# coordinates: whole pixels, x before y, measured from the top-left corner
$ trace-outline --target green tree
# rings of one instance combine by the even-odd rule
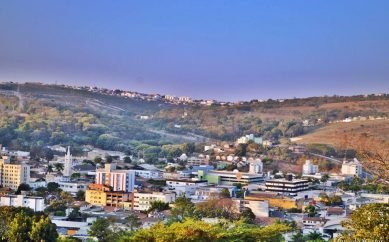
[[[314,217],[316,214],[316,210],[315,206],[311,205],[307,205],[309,206],[305,207],[305,213],[307,213],[309,217]]]
[[[230,198],[231,197],[230,194],[229,190],[226,188],[222,188],[222,189],[219,195],[221,198]]]
[[[169,204],[162,201],[156,200],[158,201],[153,201],[150,203],[150,207],[148,211],[149,212],[156,211],[160,212],[166,210],[170,209],[169,208]]]
[[[32,224],[31,231],[29,232],[29,236],[33,242],[55,242],[58,236],[58,234],[56,230],[56,225],[52,223],[48,217],[45,217],[41,216],[39,220],[33,222]]]
[[[177,198],[174,204],[174,206],[171,210],[171,215],[173,218],[173,219],[181,221],[185,219],[193,216],[195,212],[195,205],[192,203],[190,198],[186,198],[185,196],[183,197],[181,197]]]
[[[318,242],[323,241],[324,241],[322,237],[322,234],[316,231],[312,231],[314,232],[311,232],[305,236],[304,237],[304,241]]]
[[[379,204],[368,204],[361,207],[356,210],[351,214],[351,218],[342,223],[342,224],[348,231],[344,233],[339,237],[339,241],[343,240],[344,241],[387,241],[389,233],[389,204]]]
[[[16,193],[17,194],[21,194],[22,191],[31,191],[31,187],[27,184],[25,183],[23,183],[19,185],[17,190]]]
[[[329,177],[329,175],[328,174],[324,174],[321,178],[320,181],[323,182],[323,183],[328,181]]]
[[[71,174],[71,176],[72,179],[77,179],[81,177],[81,174],[79,173],[75,173]]]
[[[240,156],[245,156],[247,151],[247,144],[238,144],[238,145],[235,150],[235,155]]]
[[[142,224],[139,218],[139,217],[134,214],[131,214],[125,218],[126,224],[129,226],[131,231],[132,231],[136,228],[140,227]]]
[[[131,163],[132,161],[130,156],[125,156],[123,160],[125,163]]]
[[[256,218],[255,214],[254,214],[250,208],[244,208],[240,215],[240,219],[244,219],[242,220],[246,223],[254,223]]]
[[[55,163],[54,165],[55,169],[59,172],[62,172],[64,168],[64,165],[61,163]]]
[[[47,185],[48,192],[51,193],[57,192],[59,188],[59,184],[54,182],[49,182]]]
[[[53,165],[49,164],[47,168],[47,173],[50,173],[54,171],[53,169]]]
[[[78,192],[77,190],[76,196],[76,200],[79,201],[84,201],[85,199],[85,191],[81,190],[79,190]]]
[[[28,217],[23,211],[21,212],[16,214],[15,218],[13,219],[9,225],[7,233],[7,239],[9,242],[13,242],[30,241],[29,232],[31,231],[32,223],[32,219],[29,215]]]
[[[96,237],[99,242],[112,242],[114,237],[114,234],[112,228],[112,223],[110,220],[103,218],[97,218],[92,224],[89,229],[88,231],[88,235],[92,237]]]
[[[97,155],[94,159],[94,163],[96,164],[100,164],[102,162],[102,158],[98,156]]]
[[[292,241],[293,242],[305,242],[305,240],[304,236],[301,231],[296,232],[298,233],[293,234],[292,239],[291,237]]]
[[[113,161],[113,157],[109,155],[108,154],[105,158],[106,163],[112,163]]]

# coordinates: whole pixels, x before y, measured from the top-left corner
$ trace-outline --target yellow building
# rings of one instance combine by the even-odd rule
[[[16,190],[19,186],[19,185],[23,183],[28,184],[30,179],[30,166],[26,164],[20,163],[11,163],[8,157],[2,157],[0,160],[0,185],[3,187],[12,188],[10,189]]]
[[[119,207],[123,207],[125,202],[129,201],[130,197],[129,193],[126,193],[122,191],[112,191],[112,188],[106,185],[100,184],[92,184],[88,186],[88,188],[85,193],[85,201],[91,204],[99,206]]]
[[[246,195],[244,199],[250,201],[268,201],[269,205],[269,207],[276,207],[284,209],[297,208],[301,209],[303,205],[303,199],[297,199],[278,195],[277,193],[269,192],[255,192],[257,193],[252,193],[248,195]]]

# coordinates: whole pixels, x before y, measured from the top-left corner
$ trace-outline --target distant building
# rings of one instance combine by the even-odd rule
[[[128,170],[130,171],[134,171],[136,176],[138,176],[147,179],[158,179],[162,178],[162,172],[157,170]]]
[[[88,186],[86,183],[82,182],[67,182],[59,181],[58,184],[60,189],[66,192],[68,192],[72,194],[76,194],[77,192],[81,190],[82,191],[87,191],[85,190],[89,187]]]
[[[310,160],[306,160],[305,164],[303,166],[303,175],[313,175],[319,172],[319,170],[318,165],[314,165]]]
[[[8,157],[4,156],[0,160],[0,186],[5,187],[7,187],[16,190],[19,186],[19,185],[23,183],[28,184],[30,180],[30,166],[26,164],[22,163],[16,163],[18,164],[11,163]]]
[[[194,194],[196,189],[199,187],[203,187],[208,185],[207,181],[205,180],[201,180],[181,179],[168,179],[167,181],[166,179],[166,184],[169,190],[174,191],[176,192],[177,196],[189,196]]]
[[[303,224],[306,226],[313,227],[320,226],[324,226],[324,225],[328,220],[323,217],[303,217]]]
[[[198,173],[198,177],[201,179],[205,179],[211,184],[229,185],[233,185],[235,183],[240,183],[244,185],[254,184],[262,182],[264,178],[262,173],[251,173],[241,172],[237,170],[233,171],[212,171],[206,172],[208,171],[199,170]],[[251,169],[255,169],[257,168],[253,168]]]
[[[250,141],[252,141],[257,144],[262,144],[263,140],[262,137],[255,137],[254,134],[248,134],[250,135],[246,135],[241,137],[237,139],[236,143],[239,144],[245,144],[249,142]]]
[[[259,159],[255,159],[257,160],[249,160],[249,173],[254,174],[262,174],[263,170],[263,164],[261,160]]]
[[[356,159],[355,159],[351,161],[344,161],[342,165],[341,171],[342,175],[353,176],[358,176],[358,177],[362,176],[363,168],[362,169],[362,164]]]
[[[288,175],[287,178],[283,179],[275,179],[267,180],[265,186],[266,184],[266,191],[275,192],[286,194],[293,196],[296,196],[298,192],[305,191],[309,189],[310,183],[308,180],[300,179],[293,179],[291,175]]]
[[[106,163],[104,168],[96,170],[96,184],[102,184],[113,187],[113,191],[117,191],[132,192],[134,188],[135,180],[135,171],[133,170],[116,170],[116,164],[112,164]]]
[[[44,202],[44,198],[42,197],[31,197],[23,195],[5,195],[0,198],[0,205],[3,206],[24,207],[29,208],[36,212],[40,212],[44,210],[45,207]]]
[[[155,201],[160,201],[166,203],[172,203],[175,201],[175,197],[176,197],[175,193],[169,192],[170,193],[158,192],[149,193],[137,192],[133,192],[132,195],[132,202],[131,200],[132,205],[132,209],[135,210],[145,211],[149,209],[151,207],[151,203]]]
[[[230,195],[230,197],[235,197],[236,191],[236,187],[234,186],[226,186],[222,185],[218,186],[211,185],[209,186],[200,187],[196,188],[195,193],[192,197],[191,195],[192,200],[199,201],[204,201],[209,199],[213,197],[216,198],[218,198],[223,189],[227,189],[229,191]]]

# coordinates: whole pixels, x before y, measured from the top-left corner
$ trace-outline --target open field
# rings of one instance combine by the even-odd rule
[[[297,143],[306,144],[318,143],[331,145],[338,146],[342,140],[345,134],[349,136],[363,134],[365,133],[381,139],[389,140],[389,120],[376,120],[372,121],[368,121],[358,121],[347,123],[335,123],[329,124],[309,134],[298,137],[299,139],[296,140]]]

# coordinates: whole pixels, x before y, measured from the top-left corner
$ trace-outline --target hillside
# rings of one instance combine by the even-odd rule
[[[342,141],[342,138],[345,134],[357,136],[361,134],[367,134],[374,137],[385,140],[389,140],[389,120],[376,120],[372,121],[358,121],[347,123],[335,123],[329,124],[308,134],[295,138],[297,143],[306,144],[328,144],[336,147],[340,145]]]
[[[347,132],[371,132],[378,135],[387,134],[388,121],[377,122],[371,125],[354,123],[336,124],[329,124],[330,121],[340,120],[350,117],[364,116],[387,117],[389,112],[389,95],[377,95],[344,97],[336,96],[281,100],[270,100],[262,102],[256,100],[234,104],[224,104],[216,102],[212,105],[199,105],[199,103],[179,104],[170,103],[162,98],[155,100],[144,100],[137,98],[126,98],[116,94],[116,90],[112,91],[93,89],[93,91],[59,85],[48,85],[36,83],[17,84],[13,83],[1,83],[0,88],[0,143],[15,148],[29,148],[37,146],[60,144],[78,147],[82,145],[93,145],[101,148],[128,151],[141,144],[145,144],[147,148],[155,151],[160,144],[191,142],[202,142],[212,140],[234,141],[238,137],[251,132],[277,143],[281,139],[303,136],[302,142],[332,143],[343,129]],[[141,115],[148,118],[141,119]]]

